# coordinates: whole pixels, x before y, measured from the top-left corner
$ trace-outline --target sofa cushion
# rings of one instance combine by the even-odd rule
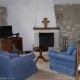
[[[77,46],[75,42],[74,44],[70,45],[67,51],[68,56],[69,55],[72,55],[74,50],[77,49]]]

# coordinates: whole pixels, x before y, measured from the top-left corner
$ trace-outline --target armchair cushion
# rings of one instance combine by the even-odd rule
[[[7,56],[11,59],[18,57],[20,56],[16,53],[10,53],[6,51],[2,51],[1,49],[0,54]]]
[[[70,45],[67,51],[68,56],[69,55],[72,55],[73,52],[77,47],[76,43],[72,43],[74,44]]]
[[[55,52],[50,50],[48,52],[50,57],[51,57],[62,60],[68,61],[75,62],[76,59],[75,58],[77,57],[69,55],[68,55],[64,53]],[[53,53],[52,54],[52,52],[53,52]]]
[[[2,77],[6,77],[11,76],[11,72],[10,74],[11,69],[10,58],[8,56],[2,55],[0,53],[0,79]]]
[[[77,50],[75,49],[72,54],[72,56],[76,56],[75,57],[77,56],[76,52],[77,54]]]
[[[23,56],[11,59],[12,65],[15,66],[13,65],[17,66],[28,62],[33,62],[34,58],[35,60],[35,55],[31,53],[27,54],[24,55],[26,56]]]

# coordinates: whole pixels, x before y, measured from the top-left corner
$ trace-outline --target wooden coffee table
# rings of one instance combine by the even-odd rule
[[[36,60],[36,62],[39,58],[44,60],[46,62],[48,61],[43,57],[42,52],[44,52],[48,51],[48,47],[33,47],[33,50],[40,53],[39,54],[39,55]]]

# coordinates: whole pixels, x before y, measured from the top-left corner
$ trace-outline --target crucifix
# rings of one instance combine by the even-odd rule
[[[47,28],[47,26],[49,22],[47,18],[43,18],[42,24],[43,23],[45,28]]]

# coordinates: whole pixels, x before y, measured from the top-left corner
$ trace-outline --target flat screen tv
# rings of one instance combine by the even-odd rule
[[[0,26],[0,38],[6,38],[12,36],[12,26]]]

